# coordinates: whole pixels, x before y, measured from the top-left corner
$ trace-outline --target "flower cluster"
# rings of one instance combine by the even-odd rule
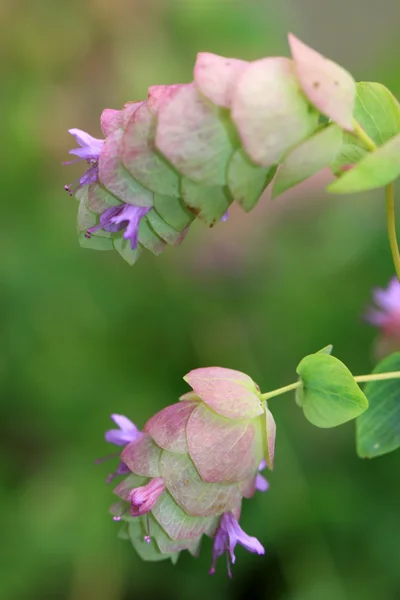
[[[125,417],[118,415],[111,416],[121,429],[107,432],[106,440],[124,446],[117,474],[130,474],[114,490],[121,500],[112,507],[114,520],[123,522],[122,537],[130,539],[140,556],[146,560],[177,559],[181,550],[186,550],[197,556],[203,534],[214,537],[211,573],[215,573],[216,559],[224,553],[235,563],[234,547],[238,544],[257,554],[264,554],[264,548],[256,538],[248,536],[239,525],[242,499],[252,497],[257,490],[266,491],[269,485],[259,471],[266,466],[273,468],[275,436],[275,423],[255,383],[245,374],[228,369],[213,367],[191,371],[185,378],[193,390],[180,398],[179,402],[160,411],[147,422],[141,432]]]
[[[101,116],[101,125],[105,140],[98,140],[77,129],[70,130],[81,147],[70,152],[89,162],[89,168],[76,184],[65,188],[71,193],[76,191],[80,202],[78,225],[82,245],[96,249],[115,249],[132,265],[143,247],[158,255],[169,244],[176,245],[182,242],[192,221],[197,217],[210,227],[225,218],[230,205],[235,200],[246,212],[253,208],[281,165],[272,191],[275,195],[307,178],[334,160],[340,148],[343,129],[352,131],[352,115],[356,92],[355,82],[347,72],[290,35],[289,40],[293,58],[271,57],[250,62],[199,52],[194,69],[194,81],[187,84],[150,86],[146,101],[127,103],[122,110],[105,109]],[[329,117],[333,123],[319,127],[320,112]],[[349,163],[347,158],[339,168]]]

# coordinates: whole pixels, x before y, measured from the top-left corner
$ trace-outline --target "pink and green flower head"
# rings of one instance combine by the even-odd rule
[[[265,553],[265,549],[257,539],[257,538],[247,535],[240,526],[236,518],[230,511],[222,515],[219,526],[215,535],[212,553],[212,564],[209,573],[214,574],[216,570],[215,566],[217,559],[225,553],[227,556],[227,562],[228,574],[230,578],[232,577],[230,563],[234,564],[236,560],[234,551],[237,544],[241,545],[250,552],[262,555]]]
[[[69,133],[75,137],[76,141],[80,147],[70,150],[69,153],[78,157],[78,158],[71,161],[64,162],[63,165],[68,165],[84,159],[89,165],[89,167],[83,175],[77,180],[71,184],[63,186],[67,192],[68,191],[71,196],[79,189],[84,186],[96,182],[98,179],[98,160],[104,144],[104,140],[94,138],[87,133],[79,129],[74,128],[69,130]]]
[[[151,207],[136,206],[126,203],[116,206],[112,206],[104,211],[100,217],[100,223],[87,230],[86,237],[90,238],[91,234],[101,229],[105,231],[113,233],[124,230],[123,238],[130,241],[131,250],[137,249],[138,244],[140,221],[151,209]]]
[[[392,337],[400,337],[400,284],[397,278],[393,277],[390,281],[387,288],[375,288],[373,291],[373,297],[376,307],[371,307],[367,312],[365,316],[366,320],[373,325],[377,326],[385,336]]]

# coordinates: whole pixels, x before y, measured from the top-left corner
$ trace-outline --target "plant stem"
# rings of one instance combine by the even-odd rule
[[[354,378],[356,382],[361,383],[372,381],[376,381],[393,379],[400,378],[400,371],[396,371],[394,372],[390,372],[375,374],[356,376]]]
[[[388,234],[391,251],[397,277],[400,282],[400,256],[396,233],[395,216],[394,193],[394,186],[392,182],[391,184],[387,185],[385,189],[386,201],[386,211]]]
[[[358,122],[354,119],[353,122],[354,132],[353,132],[356,137],[361,141],[362,141],[367,148],[371,151],[372,151],[376,150],[377,146],[376,145],[372,139],[364,130]]]
[[[300,387],[302,386],[302,381],[300,380],[294,383],[277,389],[267,393],[261,395],[261,399],[263,400],[267,400],[271,398],[282,394]]]
[[[362,375],[358,376],[354,376],[354,380],[359,383],[374,381],[387,380],[400,378],[400,371],[393,371],[395,372],[390,372],[375,374]],[[304,385],[300,379],[299,381],[283,387],[279,388],[267,393],[262,394],[261,397],[262,400],[268,400],[274,397],[296,389]]]

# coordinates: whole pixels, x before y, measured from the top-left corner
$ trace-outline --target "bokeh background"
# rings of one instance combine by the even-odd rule
[[[94,465],[94,460],[111,452],[103,438],[111,412],[126,414],[139,425],[187,389],[181,376],[196,366],[221,365],[249,372],[265,391],[295,381],[295,367],[303,356],[333,342],[335,352],[357,375],[373,368],[375,331],[361,320],[372,286],[385,284],[393,272],[386,237],[382,194],[373,193],[347,197],[329,197],[322,191],[330,176],[326,171],[272,203],[267,194],[250,216],[232,209],[229,221],[212,230],[196,224],[182,247],[171,249],[158,259],[146,252],[132,269],[115,254],[79,249],[75,234],[76,202],[62,188],[81,173],[79,166],[61,167],[73,142],[66,129],[77,126],[100,138],[99,115],[104,107],[121,107],[125,101],[145,98],[148,84],[189,82],[197,50],[253,59],[272,54],[288,55],[286,32],[290,30],[352,71],[358,80],[379,80],[400,96],[399,54],[400,6],[395,0],[39,0],[4,0],[0,2],[1,116],[1,192],[0,245],[1,400],[0,415],[0,597],[5,600],[129,600],[146,597],[161,600],[201,599],[336,600],[396,600],[400,598],[400,453],[366,462],[355,457],[354,423],[332,430],[318,430],[306,422],[290,395],[270,401],[278,426],[276,468],[270,476],[271,491],[245,502],[241,524],[248,533],[258,536],[268,551],[262,558],[238,549],[233,582],[227,580],[223,558],[214,577],[207,576],[212,541],[205,539],[200,559],[182,555],[177,565],[142,563],[128,543],[116,538],[117,529],[107,510],[114,497],[104,481],[114,464]]]

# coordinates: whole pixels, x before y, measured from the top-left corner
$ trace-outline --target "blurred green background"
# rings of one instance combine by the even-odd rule
[[[172,402],[187,389],[181,377],[192,368],[209,365],[228,366],[251,374],[264,391],[295,381],[295,367],[303,356],[333,342],[335,353],[358,375],[374,366],[373,343],[376,333],[361,320],[372,286],[385,285],[393,270],[385,230],[383,196],[378,193],[329,198],[322,190],[330,176],[327,171],[272,203],[267,195],[249,217],[234,208],[228,222],[212,230],[196,224],[185,243],[156,259],[147,252],[132,269],[116,255],[79,249],[75,235],[76,203],[62,188],[81,173],[80,166],[61,167],[73,142],[66,129],[77,126],[100,138],[99,115],[104,107],[121,107],[125,101],[146,98],[147,85],[189,81],[197,50],[253,59],[272,54],[288,54],[286,34],[289,30],[351,70],[358,80],[379,80],[400,96],[399,56],[400,8],[397,0],[108,0],[3,0],[0,4],[2,186],[0,293],[2,345],[0,372],[2,387],[0,430],[1,508],[0,597],[5,600],[125,600],[147,597],[163,600],[192,598],[294,600],[395,600],[400,598],[400,453],[366,462],[355,456],[354,423],[332,430],[318,430],[306,422],[290,395],[270,401],[278,426],[276,468],[269,476],[271,491],[245,502],[241,524],[249,534],[258,536],[268,551],[262,558],[238,549],[233,583],[226,576],[223,558],[214,577],[207,576],[212,541],[205,540],[199,560],[183,554],[177,565],[142,563],[128,543],[121,541],[107,508],[115,499],[103,480],[115,465],[93,463],[111,450],[103,439],[112,412],[126,414],[140,426],[157,410]]]

